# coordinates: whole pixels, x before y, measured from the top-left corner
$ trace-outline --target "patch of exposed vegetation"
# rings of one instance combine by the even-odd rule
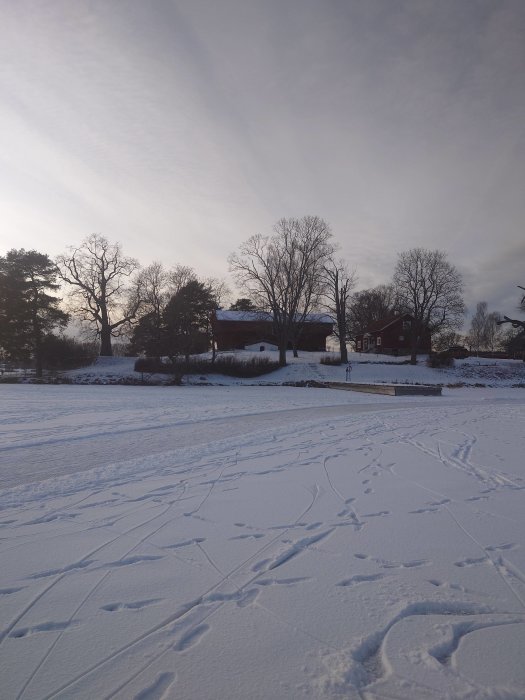
[[[187,361],[183,359],[177,359],[168,362],[159,360],[155,358],[141,358],[136,361],[134,369],[138,372],[152,374],[170,374],[175,378],[190,374],[204,375],[217,374],[240,378],[252,378],[267,374],[279,368],[279,363],[264,357],[241,360],[234,357],[218,357],[215,361],[199,358],[191,358]]]

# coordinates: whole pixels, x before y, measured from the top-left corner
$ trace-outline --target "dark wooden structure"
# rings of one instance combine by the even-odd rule
[[[357,352],[378,353],[397,355],[410,354],[411,339],[413,330],[413,317],[409,314],[403,314],[378,321],[367,328],[365,332],[357,335],[355,341]],[[431,333],[426,329],[418,347],[418,353],[431,353]]]
[[[278,340],[274,332],[272,313],[223,310],[217,310],[212,314],[211,323],[217,350],[224,350],[243,349],[249,346],[258,345],[263,348],[268,344],[278,345]],[[326,351],[326,338],[333,333],[333,320],[327,314],[308,314],[306,318],[298,342],[297,350],[310,351]]]

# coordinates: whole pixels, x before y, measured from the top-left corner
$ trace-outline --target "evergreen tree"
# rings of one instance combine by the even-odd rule
[[[164,323],[166,331],[166,352],[171,358],[182,354],[187,361],[190,355],[206,351],[210,348],[211,334],[210,316],[216,305],[216,299],[211,288],[207,285],[196,280],[192,280],[171,297],[164,311]]]
[[[55,328],[66,325],[69,316],[59,308],[60,299],[54,295],[58,288],[56,267],[47,255],[33,250],[29,251],[21,250],[10,250],[6,256],[0,259],[0,346],[5,357],[12,360],[24,361],[33,356],[38,377],[42,375],[42,345],[44,337]]]

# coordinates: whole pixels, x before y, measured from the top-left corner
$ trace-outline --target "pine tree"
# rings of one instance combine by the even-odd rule
[[[57,274],[56,267],[47,255],[35,251],[17,250],[13,249],[0,259],[0,347],[5,357],[12,360],[24,361],[34,357],[37,376],[42,375],[42,357],[41,348],[44,337],[56,327],[64,326],[68,320],[68,315],[59,308],[60,299],[53,294],[60,288],[56,282]]]

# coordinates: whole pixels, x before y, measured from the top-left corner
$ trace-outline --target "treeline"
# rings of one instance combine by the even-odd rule
[[[142,269],[137,260],[124,255],[121,245],[110,241],[95,233],[54,260],[37,251],[12,250],[0,259],[0,356],[3,361],[34,362],[38,374],[45,367],[69,366],[93,358],[93,346],[62,335],[70,318],[76,318],[98,337],[100,355],[112,355],[114,338],[126,339],[129,353],[154,357],[185,358],[214,348],[210,313],[231,303],[231,293],[224,279],[200,279],[193,269],[180,264],[168,270],[158,261]],[[415,362],[423,331],[429,329],[437,349],[465,341],[477,349],[492,349],[504,342],[500,326],[507,319],[487,310],[485,302],[479,304],[467,339],[457,335],[465,314],[462,277],[443,251],[415,248],[398,254],[390,284],[355,292],[358,276],[337,254],[337,245],[328,224],[318,216],[279,219],[270,236],[254,235],[229,257],[230,269],[242,296],[229,309],[271,311],[279,350],[279,364],[285,365],[288,346],[296,348],[308,313],[322,311],[332,316],[343,362],[347,361],[347,343],[372,325],[396,314],[409,313],[413,318],[410,342],[411,360]],[[519,335],[521,321],[513,321]],[[66,293],[64,301],[58,295],[59,291]]]

